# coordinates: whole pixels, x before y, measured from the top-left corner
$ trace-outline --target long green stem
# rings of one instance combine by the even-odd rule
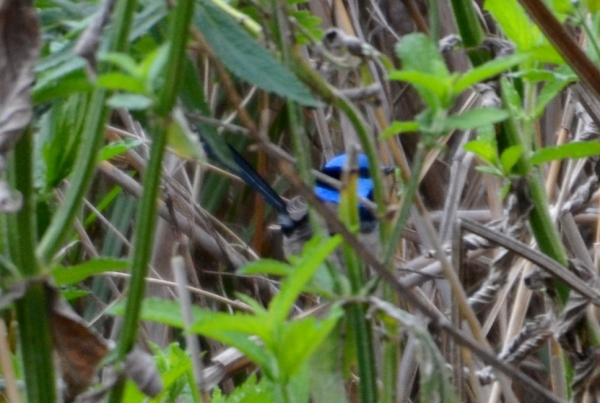
[[[529,193],[533,206],[529,219],[531,224],[532,231],[541,251],[554,259],[563,265],[567,265],[567,255],[557,230],[552,221],[544,188],[537,170],[533,169],[528,159],[522,157],[514,168],[522,175],[527,175],[527,184],[529,189]],[[530,149],[530,145],[524,143],[524,136],[520,134],[517,126],[512,117],[501,125],[499,140],[500,151],[511,146],[520,145],[526,150]],[[557,283],[556,285],[562,301],[565,302],[568,295],[568,290],[566,286],[561,283]],[[510,84],[504,78],[502,84],[503,92],[502,90],[503,101],[507,104],[506,95],[506,87]]]
[[[92,179],[96,164],[96,155],[103,141],[106,123],[108,116],[109,110],[106,106],[106,100],[108,92],[100,88],[96,88],[92,96],[87,113],[86,123],[82,137],[82,141],[73,170],[73,175],[62,205],[54,216],[50,225],[37,248],[37,253],[44,263],[49,262],[61,246],[71,231],[71,224],[77,212],[82,205],[84,196]],[[109,52],[124,52],[127,48],[127,41],[136,1],[132,0],[120,0],[115,10],[115,18],[110,39]],[[100,65],[100,72],[105,73],[111,68],[106,65]]]
[[[23,367],[26,384],[28,402],[52,403],[56,402],[56,396],[51,334],[44,286],[41,282],[29,286],[25,295],[15,303],[19,330],[20,346],[23,358]],[[16,264],[23,277],[30,278],[41,274],[41,268],[35,256],[31,252],[36,246],[35,195],[33,185],[33,137],[31,132],[28,128],[15,147],[10,174],[13,186],[22,193],[23,203],[21,210],[9,220],[9,241],[12,259]]]
[[[184,65],[189,26],[193,12],[194,0],[179,0],[175,8],[170,33],[171,44],[165,74],[165,81],[156,108],[157,117],[153,129],[153,141],[149,160],[143,183],[144,192],[140,202],[140,207],[137,217],[136,239],[133,251],[132,272],[122,330],[117,347],[117,359],[122,361],[129,352],[136,341],[139,324],[142,303],[145,295],[145,281],[148,271],[155,231],[158,194],[162,171],[162,161],[167,142],[167,132],[170,122],[170,114],[176,99],[179,88],[181,72]],[[112,391],[109,402],[116,403],[121,401],[124,386],[120,384]]]
[[[360,302],[349,306],[349,320],[350,328],[354,335],[357,353],[358,371],[360,382],[359,392],[362,403],[377,402],[376,374],[372,332],[370,324],[366,317],[366,306]],[[340,212],[340,218],[348,228],[359,228],[358,202],[356,190],[358,169],[357,162],[357,150],[349,149],[347,163],[352,164],[349,171],[352,175],[346,175],[341,193]],[[353,248],[345,242],[342,248],[344,257],[344,261],[353,295],[358,295],[365,283],[365,266]]]
[[[451,0],[452,6],[455,15],[458,28],[464,47],[469,49],[468,54],[473,66],[478,66],[489,60],[489,54],[477,48],[484,41],[485,35],[478,19],[474,4],[471,0]]]

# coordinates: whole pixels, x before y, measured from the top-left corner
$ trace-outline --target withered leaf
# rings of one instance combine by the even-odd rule
[[[48,303],[54,348],[59,361],[62,378],[65,385],[64,396],[65,402],[72,402],[75,398],[89,387],[94,377],[98,365],[110,350],[106,341],[89,328],[85,321],[75,313],[69,305],[59,295],[53,287],[47,286]]]
[[[0,173],[5,170],[5,157],[12,148],[31,119],[32,111],[30,96],[30,89],[34,79],[34,67],[37,60],[39,44],[39,26],[38,19],[31,0],[2,0],[0,4],[0,147]],[[20,203],[4,182],[0,180],[0,212],[14,212],[20,207]]]

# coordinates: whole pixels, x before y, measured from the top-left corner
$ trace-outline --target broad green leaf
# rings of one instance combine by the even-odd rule
[[[254,315],[239,313],[232,314],[202,310],[194,323],[189,327],[189,332],[203,334],[218,339],[221,332],[234,332],[247,335],[257,335],[267,346],[272,345],[272,340],[271,327],[269,321],[261,315],[256,316]]]
[[[551,3],[553,9],[558,13],[568,15],[574,12],[573,0],[552,0]]]
[[[116,94],[107,99],[107,105],[113,108],[122,108],[130,110],[144,110],[149,108],[153,104],[153,100],[145,95],[135,94]]]
[[[142,141],[137,139],[124,139],[124,140],[112,142],[108,144],[103,147],[98,155],[98,162],[108,160],[126,152],[127,151],[135,148],[142,144]]]
[[[445,122],[446,129],[458,129],[465,130],[474,129],[485,125],[494,124],[503,121],[509,117],[509,113],[504,110],[493,108],[480,108],[469,110],[461,114],[448,117]]]
[[[52,275],[55,282],[58,286],[77,283],[91,276],[109,271],[126,271],[130,264],[129,261],[120,259],[102,258],[96,258],[81,264],[67,268],[59,267],[52,270]]]
[[[196,321],[188,331],[195,333],[199,333],[237,348],[248,356],[252,360],[271,374],[275,367],[275,359],[254,341],[249,338],[248,334],[263,334],[268,331],[265,320],[248,315],[240,314],[232,315],[204,310],[192,305],[192,315]],[[141,313],[141,319],[179,328],[184,328],[184,321],[182,316],[180,303],[176,301],[149,298],[144,300]],[[109,309],[108,313],[114,315],[123,315],[125,308],[125,302],[120,302]]]
[[[283,323],[288,315],[291,308],[300,293],[318,268],[325,260],[341,243],[342,239],[340,235],[337,235],[325,240],[321,237],[315,237],[308,243],[303,252],[301,260],[292,273],[282,282],[280,291],[272,300],[269,305],[269,312],[271,316],[273,325],[276,326]],[[316,244],[317,240],[320,243]]]
[[[303,32],[299,30],[295,30],[297,37],[298,44],[302,45],[306,45],[311,43],[312,38],[323,38],[323,32],[321,28],[322,20],[318,17],[308,10],[302,9],[297,9],[289,8],[290,16],[294,18],[297,22],[300,25],[313,37],[311,38],[307,37]]]
[[[427,72],[409,70],[393,71],[389,75],[389,79],[397,80],[410,83],[410,84],[414,85],[418,92],[423,96],[422,89],[425,89],[433,94],[435,94],[437,99],[442,99],[446,97],[449,91],[449,81]],[[428,106],[432,107],[435,105],[430,105]]]
[[[443,59],[440,54],[437,47],[429,37],[421,33],[416,33],[404,36],[396,45],[396,52],[402,63],[402,71],[416,71],[433,76],[442,81],[449,78],[450,74]]]
[[[238,77],[255,85],[266,91],[274,93],[304,105],[315,107],[321,105],[311,94],[308,89],[290,70],[277,60],[263,47],[258,44],[245,30],[241,28],[239,23],[207,0],[201,0],[196,7],[195,23],[215,53],[227,68]]]
[[[497,150],[491,145],[487,142],[480,140],[471,141],[464,145],[464,150],[471,152],[478,156],[482,160],[494,166],[498,160]]]
[[[96,84],[101,87],[112,90],[119,90],[134,93],[144,94],[145,90],[144,82],[139,79],[139,78],[128,75],[121,73],[109,73],[99,76],[96,81]]]
[[[540,30],[535,24],[533,24],[517,0],[485,0],[484,8],[491,13],[502,29],[504,33],[516,46],[518,50],[525,51],[530,49],[539,44],[542,37]]]
[[[415,132],[419,130],[419,123],[415,121],[393,121],[387,129],[382,132],[380,136],[381,139],[385,139],[394,136],[398,134],[409,132]]]
[[[523,54],[517,54],[506,57],[492,60],[472,69],[460,76],[454,85],[454,89],[457,94],[459,94],[473,85],[491,78],[525,61],[529,58],[529,55]]]
[[[313,317],[309,317],[291,321],[285,324],[279,335],[279,343],[280,347],[277,358],[281,369],[283,373],[290,377],[296,375],[300,368],[306,364],[310,357],[321,344],[333,329],[339,320],[343,315],[343,310],[336,306],[327,319],[320,321]],[[302,334],[302,338],[297,336]]]
[[[564,58],[560,54],[552,45],[544,41],[542,44],[535,46],[527,51],[528,54],[531,55],[532,59],[538,62],[543,63],[548,63],[560,65],[565,64]]]
[[[530,163],[537,165],[550,161],[568,158],[576,159],[580,158],[584,158],[600,154],[600,142],[596,141],[582,141],[580,142],[574,142],[567,144],[554,147],[546,147],[534,152],[530,159]]]
[[[144,300],[141,313],[141,319],[148,321],[155,322],[178,328],[184,328],[184,322],[181,311],[181,307],[178,301],[150,298]],[[112,315],[124,315],[126,305],[124,301],[116,304],[108,310],[108,313]],[[193,305],[192,310],[193,318],[198,318],[204,313],[201,309]]]
[[[265,274],[282,276],[286,276],[292,272],[294,268],[288,264],[272,259],[260,259],[260,260],[249,263],[241,268],[238,272],[240,274]]]
[[[500,159],[505,173],[510,174],[511,170],[521,157],[523,153],[523,147],[520,145],[515,145],[505,149],[502,153]]]

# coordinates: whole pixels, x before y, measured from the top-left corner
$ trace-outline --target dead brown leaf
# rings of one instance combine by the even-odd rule
[[[71,402],[91,385],[93,379],[99,364],[109,351],[109,347],[106,341],[89,328],[86,322],[74,312],[71,308],[59,295],[54,288],[49,286],[47,291],[54,348],[59,361],[62,378],[65,386],[64,395],[65,402]]]
[[[19,139],[22,132],[29,123],[32,116],[32,109],[30,97],[30,89],[34,79],[34,67],[37,60],[39,45],[39,22],[31,0],[0,0],[0,95],[0,159],[0,173],[5,170],[5,157]],[[14,212],[20,208],[20,203],[4,183],[0,183],[0,212]]]

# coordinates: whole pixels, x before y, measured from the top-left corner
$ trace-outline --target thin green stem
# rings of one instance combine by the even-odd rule
[[[101,146],[104,136],[106,122],[108,118],[109,110],[106,106],[106,100],[108,92],[101,88],[96,88],[92,96],[87,113],[86,122],[82,136],[82,143],[77,154],[77,159],[74,165],[72,177],[62,205],[53,217],[52,221],[36,250],[37,254],[44,263],[51,261],[55,253],[59,250],[71,231],[71,224],[81,205],[85,194],[92,180],[96,164],[96,155]],[[136,1],[132,0],[119,0],[114,13],[115,18],[110,39],[109,52],[124,52],[127,48],[127,41]],[[109,72],[110,66],[103,64],[99,67],[101,73]]]
[[[23,359],[23,365],[28,401],[44,403],[55,403],[56,397],[52,344],[45,289],[43,283],[37,283],[29,286],[25,295],[15,302],[19,331],[20,347]],[[12,258],[23,277],[28,278],[40,275],[42,271],[35,255],[30,252],[35,249],[36,241],[35,220],[36,216],[35,207],[36,200],[33,184],[33,138],[31,130],[27,129],[15,147],[10,174],[14,188],[21,192],[23,199],[22,209],[9,220],[9,242]]]
[[[362,403],[377,402],[376,372],[373,345],[373,340],[370,323],[366,318],[366,306],[360,302],[349,307],[349,318],[350,328],[354,334],[357,352],[358,370],[360,381],[359,393]],[[345,168],[344,178],[339,211],[341,220],[349,228],[359,228],[358,200],[356,191],[358,166],[357,161],[358,149],[349,148],[348,153],[348,162],[350,169]],[[365,266],[355,250],[345,242],[342,247],[345,265],[350,283],[352,294],[358,296],[365,283]]]
[[[147,276],[153,244],[156,222],[157,202],[162,171],[162,161],[167,142],[167,131],[171,122],[170,115],[179,89],[181,73],[184,64],[190,21],[193,14],[194,0],[179,0],[176,5],[171,23],[171,45],[169,51],[168,62],[165,68],[165,81],[156,108],[157,117],[153,126],[153,141],[148,164],[143,183],[144,192],[141,199],[137,219],[136,237],[133,250],[132,273],[128,294],[123,325],[117,348],[117,360],[123,360],[132,348],[137,338],[142,303],[145,295],[145,280]],[[123,390],[122,383],[112,390],[109,402],[116,403],[121,401]]]
[[[469,49],[469,57],[473,65],[477,66],[483,63],[489,59],[489,55],[484,54],[482,51],[476,49],[482,42],[485,36],[478,19],[477,14],[474,8],[474,3],[470,0],[451,0],[452,6],[455,15],[458,28],[464,46]]]
[[[515,170],[521,175],[526,175],[528,190],[533,206],[529,219],[534,236],[540,248],[540,250],[563,265],[567,265],[567,255],[556,227],[553,223],[549,212],[549,208],[544,187],[537,169],[532,168],[531,164],[527,158],[522,157],[515,166]],[[524,136],[520,133],[517,125],[512,117],[505,122],[501,126],[498,143],[500,148],[500,152],[508,147],[518,145],[522,146],[524,150],[530,149],[530,144],[525,144]],[[557,282],[556,286],[562,302],[565,303],[568,296],[568,289],[564,284]],[[504,104],[508,104],[506,97],[506,86],[511,85],[503,78],[502,85],[502,95]]]

